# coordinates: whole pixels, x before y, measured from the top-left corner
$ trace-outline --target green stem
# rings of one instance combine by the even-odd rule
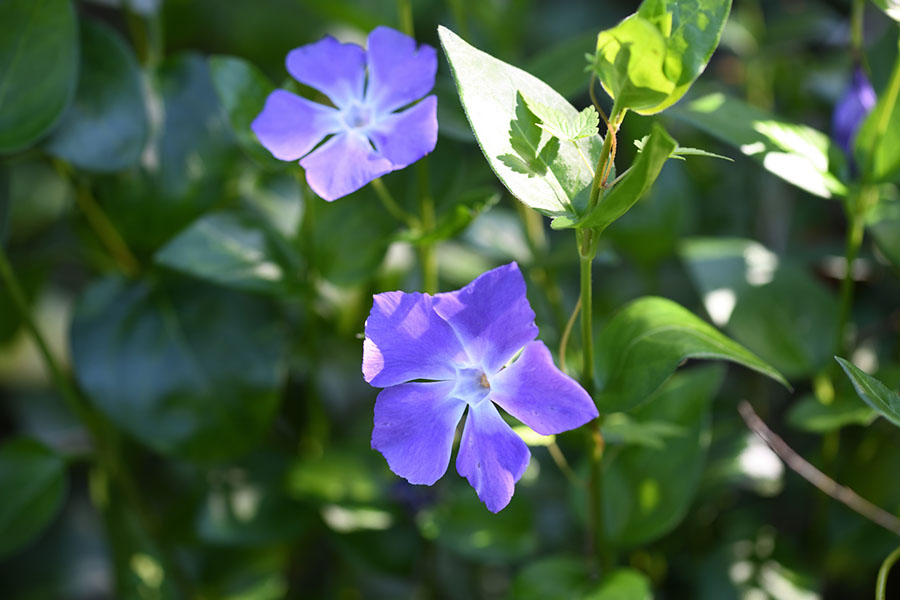
[[[605,177],[610,171],[611,164],[614,160],[614,151],[616,144],[616,136],[620,125],[626,112],[614,106],[612,114],[607,127],[607,133],[604,140],[597,166],[595,170],[588,203],[587,214],[592,212],[599,202],[605,189],[606,185]]]
[[[864,57],[863,48],[863,26],[865,6],[865,0],[853,0],[851,15],[850,31],[851,35],[851,49],[855,60],[860,60]]]
[[[414,38],[414,27],[412,6],[410,0],[398,0],[397,4],[398,8],[398,13],[400,24],[400,30],[407,35]]]
[[[580,292],[583,357],[582,368],[582,384],[589,395],[594,396],[594,369],[592,323],[592,295],[591,268],[594,256],[590,251],[591,241],[583,239],[593,234],[592,230],[579,230],[581,234],[580,247]],[[585,254],[585,244],[589,245]]]
[[[893,566],[900,558],[900,547],[898,547],[885,559],[880,568],[878,573],[876,589],[876,600],[886,600],[886,589],[888,576],[890,571]]]
[[[846,264],[844,276],[841,286],[838,324],[835,343],[836,353],[841,354],[845,349],[845,337],[846,327],[850,319],[854,292],[853,268],[863,240],[865,216],[867,210],[873,200],[877,200],[877,189],[872,186],[864,186],[858,192],[848,198],[846,208],[848,223],[845,252]]]
[[[417,163],[419,184],[419,198],[422,228],[426,235],[434,231],[436,224],[436,218],[434,202],[430,192],[429,173],[426,159]],[[434,294],[438,292],[438,264],[434,244],[426,241],[419,246],[420,257],[422,265],[424,291],[429,294]]]
[[[373,189],[387,211],[395,218],[409,227],[414,229],[420,226],[418,219],[402,208],[396,201],[386,186],[380,178],[376,178],[371,183]]]

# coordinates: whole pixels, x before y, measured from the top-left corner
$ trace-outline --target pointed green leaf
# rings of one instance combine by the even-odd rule
[[[268,230],[259,219],[251,215],[237,212],[223,212],[205,215],[192,224],[157,252],[154,259],[157,263],[218,284],[239,289],[277,294],[289,294],[298,285],[290,266],[273,237],[277,234]]]
[[[568,118],[560,111],[525,97],[526,106],[539,120],[539,126],[561,141],[570,142],[583,138],[598,135],[599,129],[599,115],[593,106],[587,107],[577,114],[574,120]]]
[[[149,130],[140,77],[140,68],[132,50],[118,32],[98,22],[83,20],[81,24],[82,41],[81,50],[81,71],[74,101],[46,144],[47,151],[81,169],[99,172],[117,171],[135,164],[140,158]]]
[[[824,403],[811,393],[792,403],[786,415],[786,420],[790,425],[798,430],[822,434],[839,429],[847,425],[868,425],[878,416],[871,408],[860,400],[853,392],[849,394],[837,393],[832,401],[828,404]]]
[[[672,374],[684,360],[691,358],[730,361],[757,371],[788,387],[786,380],[771,366],[677,303],[658,297],[645,297],[634,301],[623,308],[606,324],[597,341],[598,380],[600,384],[596,402],[601,413],[627,411],[650,398]]]
[[[666,161],[678,145],[659,124],[654,123],[650,136],[631,167],[618,183],[603,195],[595,210],[576,223],[576,227],[604,229],[623,215],[652,187]],[[563,217],[553,221],[552,227],[558,229],[564,226],[571,227]]]
[[[765,169],[788,182],[812,194],[825,198],[847,195],[847,188],[840,175],[847,169],[841,152],[825,134],[807,126],[791,123],[736,99],[728,97],[721,93],[713,93],[674,108],[668,113],[739,149],[742,153],[761,163]]]
[[[900,0],[873,0],[874,4],[887,14],[891,18],[896,21],[900,22]]]
[[[51,522],[61,507],[66,492],[65,460],[38,441],[22,438],[6,441],[0,448],[0,496],[0,558],[8,556],[38,536]]]
[[[835,358],[851,381],[858,395],[882,416],[900,428],[900,394],[890,389],[877,379],[869,375],[848,361],[839,357]]]
[[[732,158],[701,149],[688,147],[678,147],[672,154],[672,158],[682,159],[686,156],[695,156],[715,158],[731,162],[735,162]]]
[[[70,0],[4,0],[0,5],[0,153],[12,152],[26,148],[47,132],[58,122],[74,93],[78,77],[78,30],[74,7]]]
[[[447,28],[439,27],[440,38],[458,88],[460,99],[479,144],[489,164],[503,184],[523,203],[547,216],[568,215],[576,219],[586,207],[594,172],[579,155],[579,148],[591,164],[596,164],[603,144],[598,135],[580,139],[574,143],[562,144],[549,133],[538,126],[538,120],[525,104],[525,97],[559,112],[565,120],[575,122],[579,113],[569,102],[542,81],[471,46]]]
[[[866,181],[875,182],[896,181],[900,172],[900,101],[900,57],[897,58],[887,88],[880,92],[876,105],[863,122],[854,142],[854,154]]]

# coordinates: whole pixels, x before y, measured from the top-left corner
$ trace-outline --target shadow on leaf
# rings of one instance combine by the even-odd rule
[[[512,170],[530,176],[544,176],[547,172],[550,164],[556,157],[559,151],[559,140],[551,137],[541,149],[540,145],[542,130],[538,124],[539,120],[528,108],[520,91],[516,98],[515,118],[510,122],[509,135],[510,144],[515,154],[506,153],[496,157]]]

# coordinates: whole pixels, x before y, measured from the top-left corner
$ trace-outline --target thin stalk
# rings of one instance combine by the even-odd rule
[[[560,341],[559,354],[560,368],[564,373],[566,370],[566,356],[568,341],[581,307],[581,299],[580,296],[567,322]]]
[[[863,57],[863,26],[865,7],[865,0],[853,0],[850,23],[851,43],[851,49],[854,59],[858,61]]]
[[[411,228],[417,228],[421,226],[417,218],[402,208],[396,201],[393,196],[380,178],[376,178],[371,183],[372,187],[385,209],[396,219]]]
[[[411,0],[398,0],[397,4],[398,10],[398,16],[400,23],[400,30],[407,35],[414,38],[414,27],[413,14]]]
[[[420,217],[423,231],[426,235],[434,231],[436,224],[436,218],[434,201],[430,192],[428,165],[426,159],[418,162]],[[426,293],[433,294],[438,293],[438,266],[437,257],[433,243],[420,243],[419,250],[423,276],[423,286]]]
[[[867,208],[872,202],[873,193],[877,198],[877,189],[871,186],[865,186],[857,193],[848,198],[846,211],[848,222],[845,251],[846,267],[841,286],[838,325],[836,333],[835,348],[837,354],[842,353],[846,342],[845,337],[846,327],[849,321],[852,308],[854,290],[853,269],[863,240],[865,215]]]
[[[893,566],[900,558],[900,547],[898,547],[885,559],[880,568],[877,576],[876,593],[876,600],[886,600],[886,589],[888,576],[890,571]]]
[[[591,268],[594,255],[588,250],[588,254],[580,252],[580,293],[582,336],[583,351],[582,356],[582,384],[589,395],[594,396],[594,372],[593,349],[592,318],[592,293]],[[588,230],[581,233],[583,237],[589,236],[592,232]],[[582,239],[581,246],[582,251],[585,243],[591,244]]]
[[[86,186],[80,185],[76,195],[76,200],[88,223],[103,245],[111,255],[121,271],[128,276],[134,276],[140,271],[140,264],[113,223],[95,200]]]

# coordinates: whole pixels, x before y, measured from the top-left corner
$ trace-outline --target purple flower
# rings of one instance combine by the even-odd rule
[[[276,90],[270,94],[263,109],[250,126],[260,141],[276,158],[287,161],[300,160],[310,186],[321,198],[331,201],[351,193],[376,178],[415,162],[433,150],[437,139],[436,96],[432,95],[404,110],[398,110],[424,97],[434,85],[437,62],[435,49],[425,44],[417,48],[415,40],[388,27],[378,27],[369,34],[367,51],[355,44],[344,44],[328,36],[317,42],[291,50],[286,59],[287,70],[297,81],[322,91],[332,102],[334,107],[319,104],[283,90]],[[331,138],[319,145],[324,138],[332,134]]]
[[[861,66],[855,66],[851,81],[836,105],[832,117],[832,126],[833,136],[835,140],[848,156],[852,156],[852,148],[855,137],[864,119],[876,104],[876,95]]]
[[[590,397],[575,381],[556,368],[544,343],[535,340],[538,332],[527,297],[524,280],[515,262],[485,273],[460,290],[433,296],[419,293],[388,292],[376,295],[366,326],[362,369],[366,382],[383,389],[376,399],[372,446],[384,455],[392,471],[412,483],[430,485],[442,477],[448,466],[457,425],[468,407],[468,412],[456,463],[457,472],[467,479],[489,510],[496,513],[508,504],[531,456],[526,445],[501,417],[497,406],[541,434],[548,435],[576,428],[599,415]],[[508,365],[521,348],[521,356]]]

